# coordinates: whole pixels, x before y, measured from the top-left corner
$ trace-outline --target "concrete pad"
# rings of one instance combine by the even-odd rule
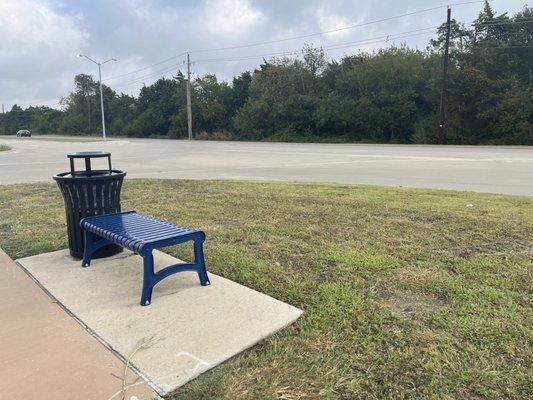
[[[111,351],[104,346],[72,318],[51,298],[17,265],[0,249],[0,291],[2,298],[0,305],[0,399],[78,400],[112,400],[137,398],[141,400],[159,398],[152,388],[132,370],[128,371],[123,398],[122,392],[124,369],[125,364]]]
[[[28,271],[60,302],[84,324],[150,382],[160,395],[168,394],[197,376],[250,347],[296,320],[301,314],[301,310],[229,280],[210,273],[211,286],[201,287],[196,272],[186,272],[170,276],[155,287],[151,306],[143,307],[139,305],[142,282],[142,259],[129,251],[106,259],[93,260],[90,268],[81,268],[80,261],[73,260],[66,249],[17,260]],[[157,269],[180,261],[162,252],[153,252]]]

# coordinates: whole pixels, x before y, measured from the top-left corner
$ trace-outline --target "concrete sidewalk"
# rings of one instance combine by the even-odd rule
[[[0,305],[0,399],[79,400],[137,399],[142,400],[158,398],[153,389],[132,370],[127,370],[127,379],[123,385],[124,363],[81,326],[56,303],[17,265],[0,249],[0,291],[2,298]],[[122,394],[122,386],[126,387],[124,398]]]
[[[187,271],[168,277],[156,286],[151,304],[145,308],[139,305],[143,274],[142,258],[128,251],[106,258],[93,260],[89,268],[82,268],[78,260],[73,260],[66,249],[17,260],[47,291],[89,329],[146,378],[159,395],[166,396],[175,392],[183,385],[201,374],[251,347],[294,322],[300,317],[302,311],[290,305],[210,272],[210,286],[201,286],[196,272]],[[156,270],[179,263],[178,259],[159,251],[154,251],[154,262]]]

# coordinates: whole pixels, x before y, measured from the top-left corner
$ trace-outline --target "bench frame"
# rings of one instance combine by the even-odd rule
[[[143,258],[143,265],[144,269],[143,278],[143,284],[140,305],[145,306],[149,305],[151,301],[153,289],[155,285],[165,278],[176,273],[187,271],[193,271],[197,272],[201,285],[206,286],[210,284],[209,278],[205,267],[205,263],[203,251],[203,244],[206,238],[205,232],[199,231],[189,231],[186,233],[172,236],[150,242],[145,241],[143,245],[134,247],[130,247],[127,242],[123,244],[121,241],[109,239],[90,231],[83,226],[84,218],[80,223],[84,233],[84,255],[82,263],[82,267],[90,267],[91,256],[99,249],[110,244],[116,244],[128,248]],[[194,241],[194,263],[179,263],[165,267],[155,273],[154,266],[153,250],[178,244],[183,243],[189,241]],[[112,238],[117,235],[109,234],[112,231],[105,231],[101,233]],[[97,217],[100,218],[117,214],[106,214]],[[133,211],[118,213],[119,214],[134,213]]]

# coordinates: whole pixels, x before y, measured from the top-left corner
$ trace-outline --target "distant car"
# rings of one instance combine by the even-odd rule
[[[28,130],[20,130],[16,133],[16,137],[31,137],[31,132]]]

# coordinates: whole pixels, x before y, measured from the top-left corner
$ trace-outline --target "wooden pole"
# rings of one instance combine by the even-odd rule
[[[191,76],[191,66],[189,53],[187,53],[187,107],[188,129],[188,140],[192,140],[192,116],[191,95],[191,82],[190,84]]]
[[[86,92],[87,106],[88,124],[88,131],[90,135],[92,133],[91,126],[91,116],[90,97],[90,90],[89,85],[87,82]]]
[[[449,53],[450,32],[451,24],[451,9],[452,8],[448,7],[447,12],[447,24],[446,31],[445,50],[444,54],[443,77],[443,84],[441,92],[440,103],[440,118],[438,138],[438,144],[445,144],[446,140],[448,124],[448,106],[447,91],[448,75]]]

